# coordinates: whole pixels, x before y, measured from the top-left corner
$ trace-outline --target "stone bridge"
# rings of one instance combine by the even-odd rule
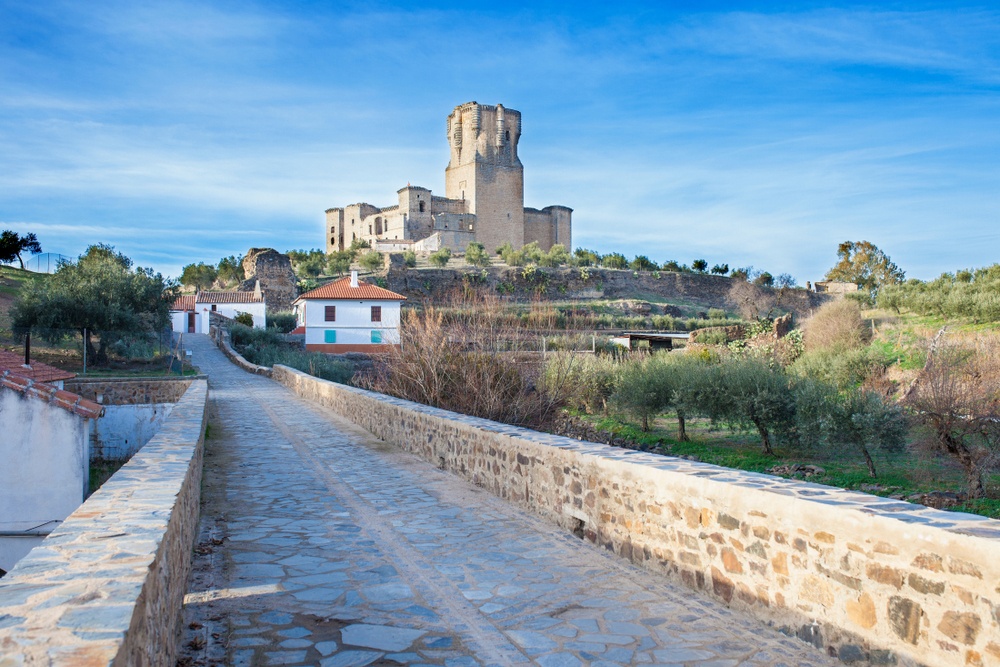
[[[197,366],[210,377],[209,401],[199,382],[182,398],[161,434],[0,583],[0,666],[39,664],[164,664],[201,665],[615,665],[824,665],[829,664],[1000,665],[998,522],[932,510],[891,500],[586,443],[466,417],[322,381],[279,366],[270,378],[240,370],[202,336],[191,340]],[[201,480],[201,515],[191,500]],[[209,428],[201,460],[206,405]]]

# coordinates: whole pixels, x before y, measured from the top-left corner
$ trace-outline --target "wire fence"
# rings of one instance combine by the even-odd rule
[[[169,330],[161,333],[124,331],[94,331],[83,329],[54,329],[34,327],[29,330],[0,328],[0,345],[6,351],[24,355],[29,362],[41,362],[71,372],[81,374],[104,374],[114,372],[166,374],[183,372],[183,351],[178,348],[178,342]]]
[[[50,274],[54,273],[62,263],[71,262],[72,258],[68,256],[57,253],[40,253],[25,261],[24,269],[36,273],[45,273]]]

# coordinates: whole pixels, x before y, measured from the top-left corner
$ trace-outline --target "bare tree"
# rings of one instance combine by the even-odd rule
[[[981,338],[974,344],[956,344],[940,345],[905,398],[905,403],[913,412],[917,420],[931,430],[932,436],[928,442],[932,450],[953,457],[964,469],[969,498],[981,498],[985,496],[983,477],[989,471],[995,468],[1000,454],[1000,399],[997,389],[1000,384],[1000,356],[996,351],[997,340]]]

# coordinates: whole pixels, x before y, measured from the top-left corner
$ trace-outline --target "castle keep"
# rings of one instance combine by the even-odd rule
[[[379,251],[434,251],[444,247],[460,252],[472,241],[482,243],[491,253],[507,242],[516,249],[535,241],[545,251],[557,243],[571,249],[571,209],[564,206],[548,206],[541,210],[524,207],[524,175],[517,151],[521,130],[521,113],[515,110],[471,102],[456,107],[447,118],[447,137],[450,149],[450,160],[445,172],[445,196],[435,196],[429,189],[408,185],[398,191],[398,205],[379,208],[365,202],[326,210],[327,253],[348,249],[354,240],[366,240]]]

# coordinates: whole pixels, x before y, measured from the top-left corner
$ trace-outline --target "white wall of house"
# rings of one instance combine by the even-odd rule
[[[171,315],[172,331],[176,333],[188,333],[188,315],[193,311],[171,311]],[[207,330],[202,331],[202,317],[195,315],[195,333],[207,333]]]
[[[212,309],[212,305],[216,305],[216,312],[228,318],[235,318],[238,313],[250,313],[253,317],[255,328],[266,328],[266,307],[264,302],[252,303],[227,303],[215,304],[198,302],[196,306],[200,321],[198,333],[209,333],[209,313]]]
[[[14,532],[27,530],[44,523],[39,530],[47,532],[57,525],[49,521],[61,521],[71,514],[84,500],[89,485],[89,448],[91,421],[35,398],[24,396],[13,390],[0,389],[0,445],[0,531]],[[42,538],[0,537],[0,568],[7,571],[34,546],[40,542]]]
[[[378,332],[381,344],[399,344],[400,302],[387,300],[370,301],[366,300],[328,300],[310,299],[298,303],[298,312],[299,324],[306,326],[305,341],[306,345],[336,344],[341,345],[364,345],[379,344],[373,341],[372,331]],[[330,323],[325,320],[326,306],[336,306],[336,320]],[[381,322],[371,322],[371,306],[381,307]],[[335,331],[335,341],[330,341],[328,331]]]

